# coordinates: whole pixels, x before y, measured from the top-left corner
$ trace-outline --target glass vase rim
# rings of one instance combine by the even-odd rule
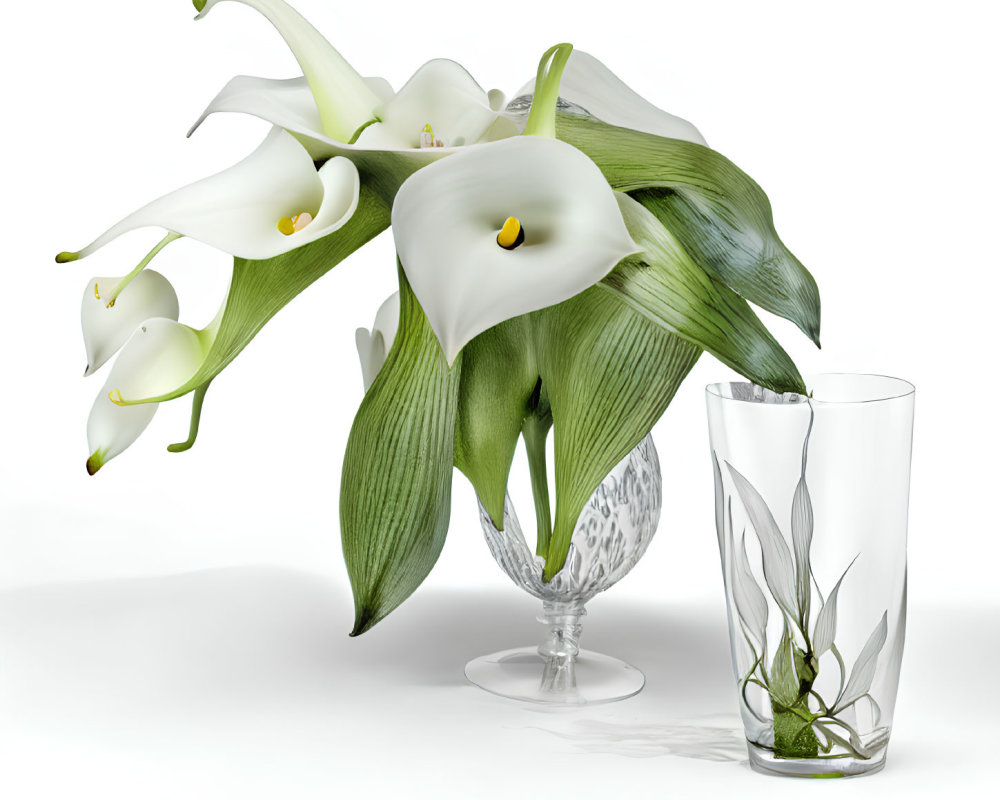
[[[804,377],[807,388],[811,382],[820,379],[840,378],[859,379],[879,379],[884,382],[889,382],[895,388],[862,397],[846,399],[827,399],[810,397],[794,392],[788,392],[781,394],[773,393],[780,397],[788,397],[788,402],[778,402],[764,403],[753,399],[728,396],[722,392],[722,387],[741,385],[749,387],[759,386],[748,380],[721,381],[708,384],[705,388],[706,394],[727,402],[744,403],[752,405],[772,407],[799,406],[805,400],[811,403],[829,406],[848,406],[872,404],[901,399],[914,395],[916,388],[914,384],[904,379],[879,373],[828,372],[811,374]]]

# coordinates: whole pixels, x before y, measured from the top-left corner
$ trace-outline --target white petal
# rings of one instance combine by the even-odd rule
[[[87,256],[123,233],[146,226],[157,226],[211,245],[235,256],[250,259],[269,258],[326,235],[347,222],[355,209],[360,185],[356,169],[342,158],[326,163],[318,175],[311,157],[295,137],[275,127],[256,151],[233,167],[157,199],[123,219],[78,253],[79,257]],[[322,217],[322,223],[314,222],[298,233],[286,237],[277,228],[278,220],[286,216],[292,217],[306,210],[315,218]]]
[[[599,60],[584,51],[573,50],[561,79],[559,94],[563,99],[581,107],[595,117],[609,124],[645,132],[660,136],[685,140],[705,145],[705,139],[695,126],[683,119],[659,109],[632,90]],[[515,97],[533,94],[534,89],[534,79],[520,89]]]
[[[297,135],[308,149],[312,140],[323,141],[322,127],[318,111],[307,80],[304,76],[285,80],[279,80],[248,76],[238,76],[231,79],[212,101],[189,131],[188,137],[213,113],[222,112],[244,113],[260,118]],[[380,103],[386,103],[394,94],[390,85],[384,78],[370,77],[363,80],[378,98]]]
[[[112,402],[110,395],[128,402],[162,394],[180,386],[193,376],[204,358],[202,339],[195,331],[170,319],[154,318],[147,320],[138,328],[122,350],[92,408],[87,427],[88,441],[91,453],[87,470],[93,473],[132,444],[145,429],[154,416],[158,404],[120,405]]]
[[[383,303],[377,311],[373,326],[373,333],[378,332],[382,334],[385,347],[385,355],[390,350],[396,336],[398,329],[400,309],[400,295],[398,291],[390,295]]]
[[[400,304],[399,292],[394,292],[379,308],[371,332],[364,328],[358,328],[356,332],[356,344],[361,365],[364,388],[367,392],[385,361],[394,341],[398,328]]]
[[[399,189],[392,210],[392,227],[402,267],[450,362],[470,339],[502,321],[568,299],[603,278],[622,258],[639,250],[627,233],[615,196],[597,166],[576,148],[557,140],[522,136],[463,150],[415,173]],[[525,233],[524,243],[511,251],[497,245],[496,236],[508,216],[518,217]]]
[[[128,448],[141,434],[152,420],[158,407],[156,403],[143,404],[132,406],[119,406],[111,402],[108,393],[111,391],[106,384],[96,398],[88,419],[87,434],[91,454],[87,462],[88,471],[92,474],[96,473],[102,466]]]
[[[302,69],[314,97],[325,134],[340,141],[350,141],[355,131],[372,118],[372,111],[380,102],[378,97],[332,45],[301,15],[282,0],[236,0],[257,10],[271,22],[286,42]],[[207,0],[197,19],[203,18],[220,0]]]
[[[379,122],[366,128],[357,139],[357,146],[374,149],[393,149],[416,148],[420,146],[420,134],[426,124],[431,124],[436,139],[440,139],[445,147],[456,147],[475,143],[482,139],[500,114],[491,108],[490,98],[466,70],[455,62],[445,59],[435,59],[421,66],[395,96],[375,111]]]
[[[203,337],[190,327],[166,318],[152,318],[143,322],[125,345],[114,364],[108,378],[109,391],[120,392],[123,401],[132,402],[162,395],[178,388],[194,375],[204,359],[205,349]]]
[[[318,111],[307,81],[304,76],[285,80],[278,80],[240,75],[230,80],[210,103],[189,131],[189,137],[210,114],[221,112],[245,113],[265,120],[278,127],[297,133],[322,133],[322,128]]]
[[[82,328],[87,358],[87,369],[84,375],[90,375],[98,369],[116,352],[122,347],[141,322],[152,317],[161,317],[178,320],[179,310],[177,295],[169,281],[162,275],[150,269],[144,269],[121,292],[112,307],[107,307],[108,300],[121,278],[117,277],[95,277],[89,281],[83,295],[81,307]]]

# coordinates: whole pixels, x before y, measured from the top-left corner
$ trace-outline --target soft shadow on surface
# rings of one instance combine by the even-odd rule
[[[693,719],[685,724],[626,724],[600,720],[582,720],[575,722],[568,731],[546,731],[569,741],[582,752],[611,754],[637,758],[665,756],[677,756],[717,762],[741,762],[747,760],[746,742],[737,717],[719,717]]]
[[[464,679],[464,665],[471,658],[505,648],[540,642],[544,629],[535,619],[539,604],[513,587],[508,591],[421,591],[387,620],[361,637],[348,638],[352,609],[347,589],[316,575],[288,570],[257,568],[234,568],[143,579],[69,583],[16,589],[0,593],[0,700],[17,704],[34,695],[47,703],[156,710],[174,703],[264,702],[338,694],[349,676],[360,692],[380,686],[457,688],[478,694]],[[645,672],[648,682],[642,696],[678,713],[685,707],[702,714],[728,708],[728,656],[724,620],[709,624],[685,611],[606,598],[592,604],[593,612],[585,618],[584,646],[629,660]]]
[[[726,761],[745,757],[733,689],[725,616],[710,608],[668,606],[614,598],[614,590],[593,602],[584,623],[583,646],[628,660],[646,673],[646,687],[638,696],[618,703],[568,711],[545,709],[496,698],[465,683],[463,666],[471,657],[539,641],[544,628],[534,620],[538,603],[518,591],[422,590],[388,620],[360,638],[349,639],[352,605],[346,588],[314,574],[267,568],[235,568],[144,579],[72,583],[16,589],[0,593],[0,715],[119,722],[199,712],[230,714],[249,710],[299,708],[318,716],[348,713],[386,695],[444,706],[455,714],[502,718],[505,726],[541,729],[572,744],[573,750],[633,756],[675,755]],[[933,690],[945,656],[974,641],[982,664],[1000,658],[1000,641],[981,632],[998,630],[998,611],[928,608],[911,615],[900,700],[904,709],[920,695],[922,707],[943,717],[976,700],[975,682],[954,686],[947,696]]]

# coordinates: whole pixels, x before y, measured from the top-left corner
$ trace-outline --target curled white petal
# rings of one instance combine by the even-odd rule
[[[609,124],[641,131],[664,137],[680,139],[705,145],[705,139],[694,125],[653,105],[630,88],[599,60],[586,52],[573,50],[561,79],[559,94],[563,99],[582,108],[595,117]],[[521,88],[515,97],[533,94],[534,79]]]
[[[87,468],[93,472],[129,447],[145,429],[154,416],[158,403],[122,404],[164,394],[182,385],[194,375],[205,357],[205,342],[198,332],[171,319],[153,318],[143,322],[124,346],[92,408],[87,427],[88,441],[91,453]]]
[[[367,392],[381,368],[393,343],[398,329],[400,305],[399,292],[395,292],[381,305],[376,315],[372,329],[358,328],[356,332],[356,343],[361,365],[364,389]]]
[[[498,117],[499,112],[491,108],[490,97],[461,65],[446,59],[435,59],[421,66],[399,92],[375,112],[378,122],[363,130],[357,141],[359,147],[374,149],[407,149],[421,147],[421,131],[427,123],[433,128],[435,140],[440,140],[442,146],[455,147],[476,143],[482,139]]]
[[[95,277],[89,281],[84,291],[81,306],[81,320],[87,359],[86,377],[92,374],[123,346],[142,321],[152,317],[162,317],[177,321],[179,314],[178,297],[169,281],[162,275],[149,268],[139,273],[121,292],[112,306],[108,308],[108,301],[121,277]]]
[[[235,256],[250,259],[262,259],[276,256],[333,232],[349,220],[357,206],[360,181],[352,162],[340,157],[329,160],[318,173],[309,154],[292,135],[276,127],[250,156],[228,169],[159,198],[126,217],[76,254],[78,258],[87,256],[121,234],[141,227],[156,226],[206,243]],[[305,211],[314,218],[313,223],[291,235],[284,235],[276,226],[281,217],[293,217]]]
[[[576,148],[559,140],[522,136],[462,150],[415,173],[399,189],[392,210],[393,235],[404,271],[450,363],[469,339],[503,321],[568,299],[603,278],[622,258],[639,250],[626,230],[615,196],[597,166]],[[509,216],[517,217],[524,231],[524,243],[508,251],[497,244],[498,233]]]
[[[379,99],[360,76],[340,54],[309,22],[282,0],[236,0],[260,12],[268,20],[284,39],[301,67],[307,80],[322,122],[322,132],[340,141],[349,141],[355,131],[371,119],[374,107],[378,105]],[[207,0],[197,18],[203,18],[220,0]]]
[[[230,80],[216,96],[188,132],[189,137],[211,114],[222,112],[250,114],[297,135],[307,148],[312,140],[323,137],[321,120],[307,80],[304,76],[285,80],[271,79],[240,75]],[[395,93],[384,78],[370,77],[363,80],[382,104],[389,101]]]

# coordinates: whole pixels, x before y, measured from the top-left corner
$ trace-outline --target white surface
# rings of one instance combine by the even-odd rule
[[[195,449],[171,456],[164,445],[187,437],[187,401],[166,405],[137,444],[92,480],[84,472],[86,415],[102,378],[84,379],[77,303],[89,276],[125,273],[159,237],[155,232],[129,234],[88,261],[56,266],[54,253],[80,246],[140,203],[239,160],[267,131],[260,121],[218,115],[187,142],[182,135],[217,90],[235,73],[291,77],[297,66],[267,23],[232,2],[196,25],[187,0],[111,4],[60,2],[9,8],[0,34],[5,93],[3,216],[7,299],[2,310],[4,455],[0,462],[0,794],[10,798],[301,797],[438,797],[541,796],[546,786],[574,796],[755,796],[839,790],[755,776],[744,764],[690,759],[691,742],[720,735],[719,755],[739,758],[713,521],[703,386],[731,373],[705,355],[654,432],[664,465],[667,513],[648,554],[624,582],[593,603],[582,643],[635,662],[650,678],[644,693],[616,706],[552,715],[525,710],[462,684],[461,669],[468,657],[535,640],[534,603],[506,582],[481,541],[472,491],[457,475],[452,533],[434,574],[406,605],[368,635],[350,641],[351,606],[336,528],[340,460],[362,387],[352,336],[396,285],[389,236],[339,267],[280,313],[211,388]],[[995,363],[997,147],[995,3],[840,3],[833,7],[798,3],[574,4],[572,14],[535,1],[449,10],[415,2],[372,5],[300,0],[299,7],[363,74],[384,74],[396,88],[426,59],[446,55],[464,64],[484,85],[512,91],[532,76],[540,52],[566,39],[601,58],[641,95],[689,120],[768,191],[782,238],[816,275],[824,301],[822,352],[784,321],[767,320],[804,372],[869,371],[900,375],[918,386],[910,536],[911,627],[887,770],[851,785],[855,794],[904,797],[970,792],[992,778],[987,748],[1000,704],[992,688],[998,646]],[[179,289],[182,321],[203,325],[214,314],[227,284],[227,258],[183,240],[155,260]]]

